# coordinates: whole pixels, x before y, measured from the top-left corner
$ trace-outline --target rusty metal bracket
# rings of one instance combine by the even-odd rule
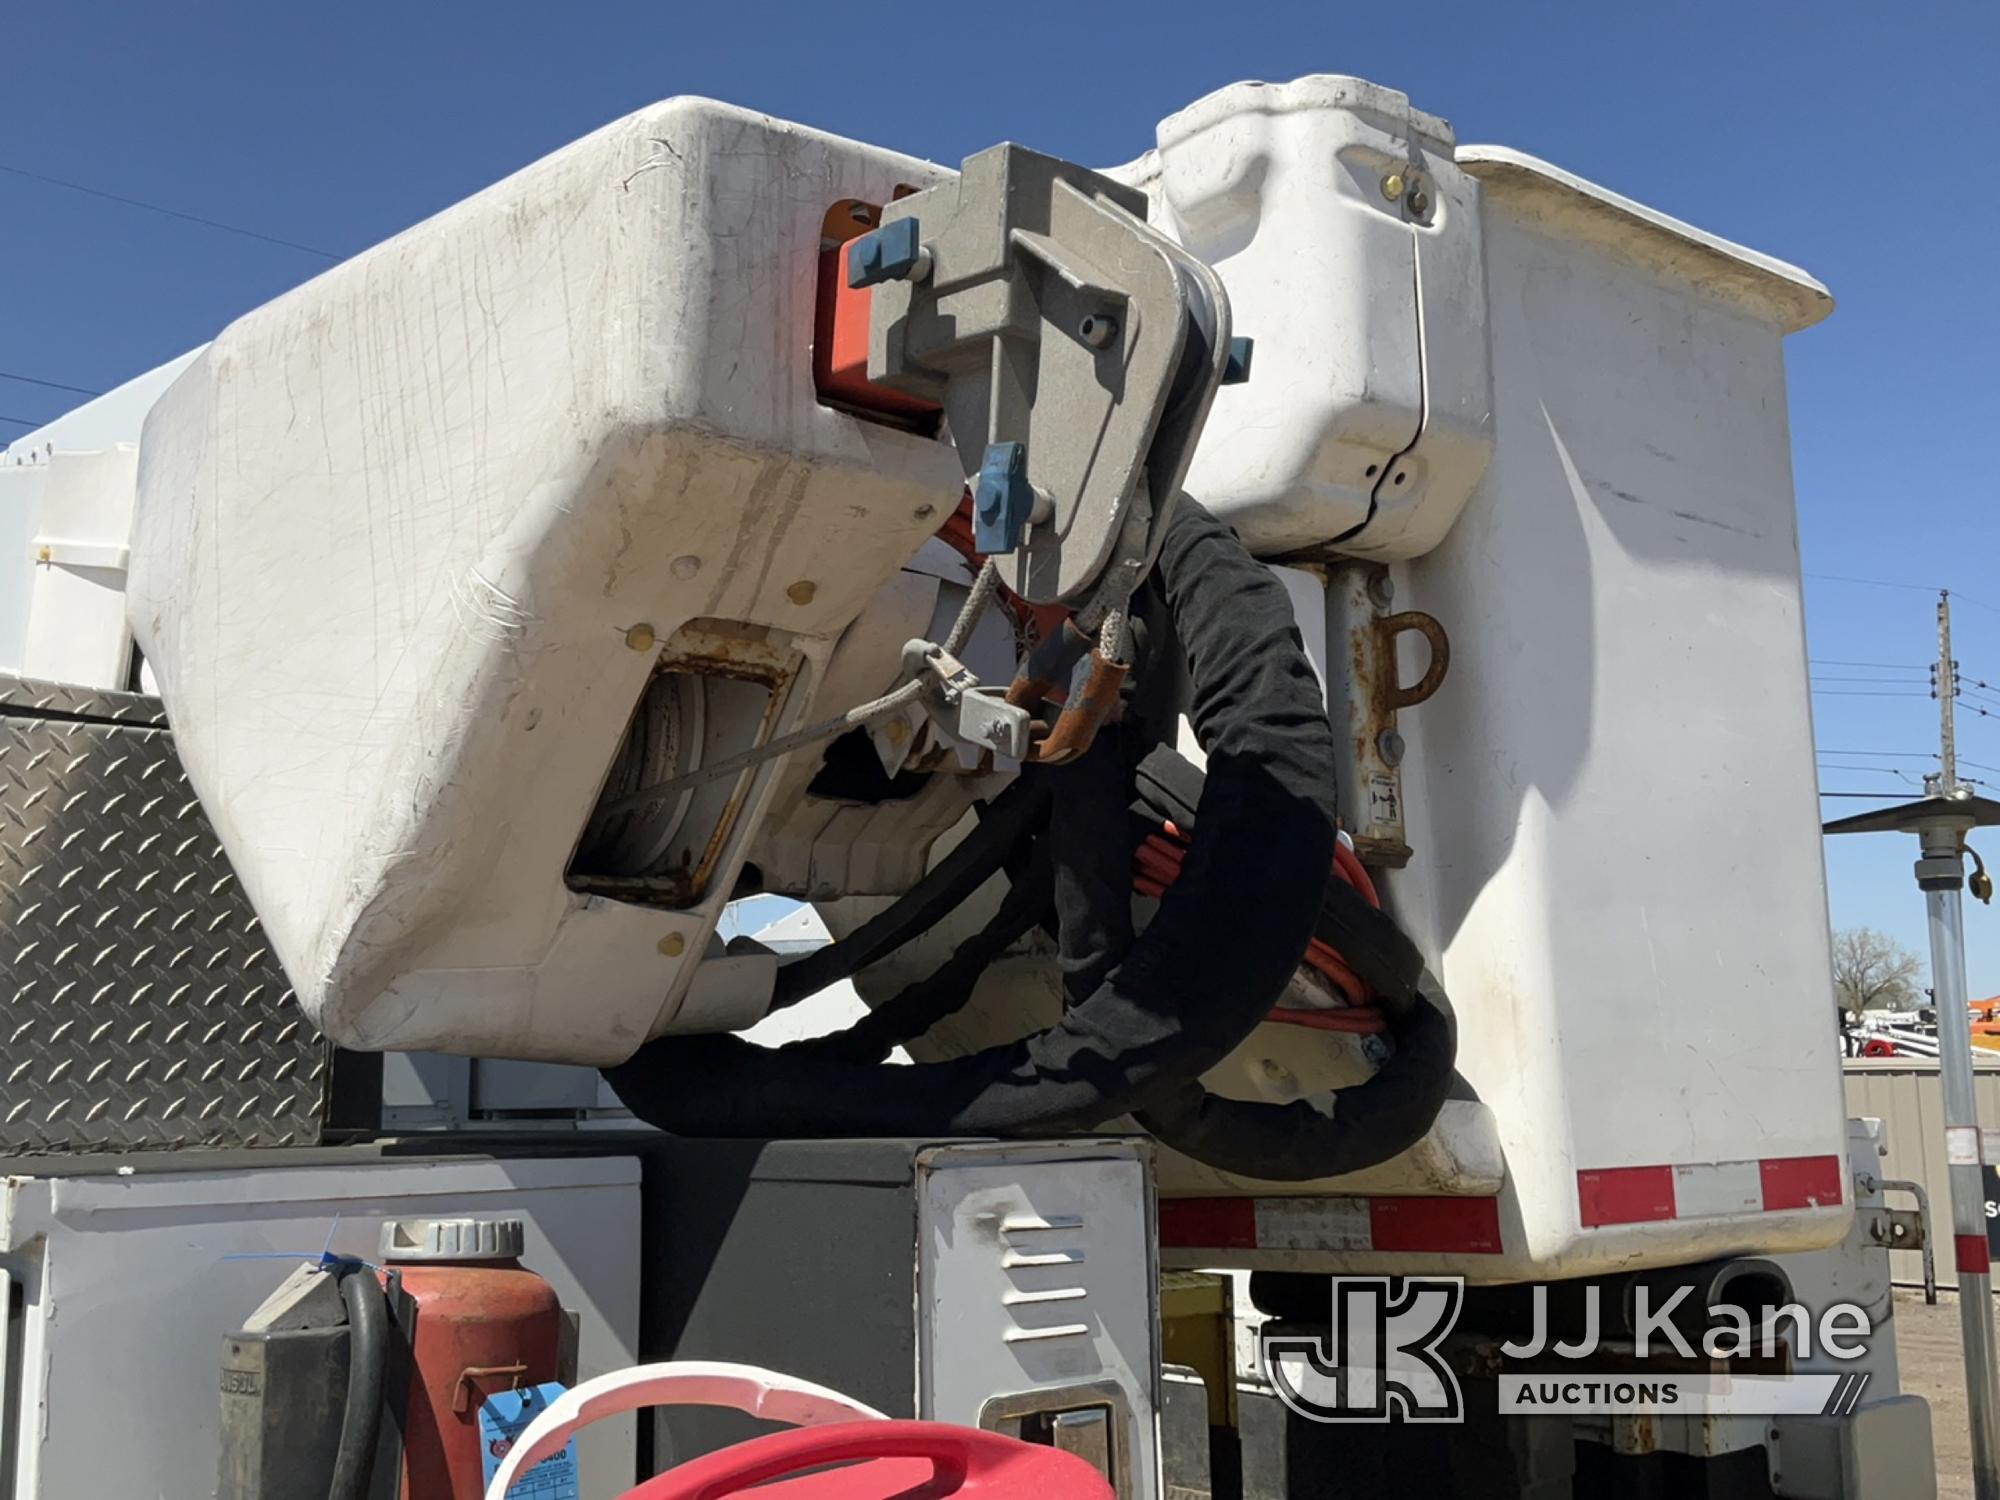
[[[1428,613],[1411,610],[1382,616],[1376,619],[1373,627],[1380,641],[1381,658],[1390,670],[1377,678],[1376,690],[1383,714],[1390,715],[1400,709],[1418,706],[1433,696],[1442,685],[1449,668],[1450,650],[1449,641],[1440,622]],[[1404,686],[1397,683],[1396,662],[1397,639],[1404,634],[1421,635],[1428,645],[1429,659],[1424,672],[1415,684]]]
[[[1926,1246],[1926,1227],[1920,1214],[1914,1210],[1885,1209],[1874,1210],[1868,1218],[1868,1233],[1872,1242],[1892,1249],[1915,1250]]]
[[[1080,630],[1073,617],[1063,621],[1061,628],[1049,634],[1034,650],[1022,665],[1007,691],[1007,701],[1011,704],[1032,711],[1070,679],[1075,667],[1092,648],[1092,638]]]
[[[1405,836],[1400,767],[1405,749],[1395,716],[1428,701],[1443,685],[1450,666],[1450,642],[1442,624],[1432,615],[1416,610],[1392,611],[1393,588],[1387,567],[1357,561],[1334,565],[1326,573],[1330,660],[1329,713],[1337,731],[1345,729],[1347,753],[1340,759],[1338,801],[1342,822],[1364,862],[1395,867],[1404,866],[1412,855]],[[1398,670],[1398,644],[1405,635],[1422,636],[1430,656],[1417,681],[1404,685]]]
[[[1042,643],[1024,664],[1006,692],[1006,702],[1028,712],[1038,707],[1066,680],[1072,683],[1070,695],[1054,725],[1036,737],[1027,759],[1039,764],[1063,764],[1082,756],[1114,711],[1130,665],[1111,660],[1091,644],[1091,637],[1071,619]],[[1088,669],[1080,686],[1075,684],[1076,667],[1088,657]]]
[[[514,1363],[509,1365],[473,1366],[462,1369],[454,1384],[452,1406],[454,1412],[463,1413],[470,1409],[474,1381],[503,1376],[512,1377],[513,1386],[518,1387],[520,1377],[527,1372],[528,1366],[524,1363]]]
[[[1041,764],[1065,764],[1078,758],[1089,749],[1095,737],[1117,707],[1120,691],[1129,669],[1128,665],[1111,661],[1095,649],[1090,654],[1088,671],[1081,689],[1075,691],[1048,733],[1034,742],[1028,759]]]
[[[1937,1289],[1934,1248],[1929,1228],[1930,1202],[1926,1188],[1919,1182],[1903,1179],[1873,1179],[1865,1177],[1857,1181],[1857,1189],[1863,1194],[1873,1191],[1908,1194],[1917,1202],[1914,1210],[1876,1210],[1883,1217],[1870,1221],[1869,1232],[1874,1241],[1891,1249],[1917,1249],[1921,1251],[1925,1297],[1928,1305],[1937,1305]]]

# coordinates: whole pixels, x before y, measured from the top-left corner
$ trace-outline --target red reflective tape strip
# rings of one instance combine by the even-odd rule
[[[1991,1260],[1988,1242],[1983,1234],[1954,1236],[1956,1264],[1958,1272],[1985,1274],[1990,1272]]]
[[[1581,1171],[1577,1174],[1582,1228],[1621,1224],[1670,1220],[1676,1216],[1673,1166],[1650,1166]]]
[[[1763,1207],[1767,1212],[1806,1208],[1838,1206],[1843,1202],[1845,1176],[1840,1157],[1826,1156],[1765,1159],[1760,1161]]]
[[[1159,1206],[1159,1241],[1162,1246],[1221,1249],[1256,1249],[1256,1224],[1254,1200],[1243,1198],[1195,1198],[1163,1200]]]
[[[1718,1196],[1718,1184],[1729,1187],[1729,1196],[1746,1208],[1732,1182],[1753,1164],[1742,1162],[1627,1167],[1579,1171],[1578,1184],[1581,1225],[1585,1228],[1732,1215],[1739,1206]],[[1845,1195],[1845,1173],[1841,1157],[1826,1155],[1756,1160],[1758,1203],[1763,1213],[1841,1206]],[[1684,1209],[1677,1198],[1676,1174],[1686,1176],[1691,1199]]]
[[[1324,1201],[1330,1230],[1323,1245],[1310,1243],[1315,1202],[1288,1200],[1281,1211],[1283,1243],[1269,1248],[1337,1253],[1415,1253],[1502,1254],[1499,1207],[1497,1198],[1378,1197],[1361,1200],[1340,1197]],[[1165,1199],[1159,1206],[1159,1242],[1164,1248],[1223,1249],[1259,1249],[1257,1200],[1246,1198]],[[1353,1209],[1357,1202],[1366,1204],[1367,1244],[1358,1244]]]
[[[1378,1197],[1369,1200],[1371,1250],[1378,1252],[1405,1252],[1498,1254],[1502,1252],[1498,1198],[1400,1198]]]

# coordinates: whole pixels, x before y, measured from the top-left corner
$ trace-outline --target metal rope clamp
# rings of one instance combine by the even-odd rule
[[[958,178],[893,202],[850,257],[850,281],[870,287],[869,380],[941,404],[973,498],[974,546],[997,563],[1005,586],[1030,603],[1068,605],[1086,640],[1121,619],[1127,602],[1152,565],[1216,388],[1246,364],[1246,347],[1231,348],[1227,297],[1216,273],[1145,222],[1146,195],[1087,169],[1013,145],[998,145],[965,160]],[[1019,719],[1040,701],[1023,678],[1005,695],[943,687],[925,700],[951,711],[938,727],[986,745],[1017,745]],[[1064,760],[1082,752],[1104,716],[1084,708],[1089,719],[1049,733]],[[1023,745],[1017,758],[1056,758]]]
[[[901,658],[905,679],[924,683],[918,699],[936,728],[977,752],[991,752],[997,757],[1019,762],[1031,758],[1031,734],[1035,723],[1027,709],[1010,703],[1003,689],[981,685],[971,670],[941,645],[919,638],[906,642]]]

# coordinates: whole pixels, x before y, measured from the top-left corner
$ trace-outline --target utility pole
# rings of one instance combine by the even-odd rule
[[[1939,703],[1940,727],[1941,795],[1953,797],[1957,789],[1954,714],[1954,705],[1957,691],[1955,662],[1952,656],[1949,593],[1940,589],[1937,612],[1939,658],[1934,673],[1934,691]]]
[[[1996,1380],[1990,1261],[1984,1208],[1983,1137],[1978,1125],[1965,970],[1962,903],[1964,838],[1975,820],[1952,818],[1948,814],[1918,823],[1921,851],[1915,872],[1926,901],[1938,1033],[1947,1156],[1976,1493],[1980,1500],[2000,1500],[2000,1388]],[[1941,589],[1937,605],[1938,655],[1935,678],[1939,710],[1940,797],[1948,804],[1965,793],[1956,776],[1955,726],[1956,664],[1952,655],[1949,592]]]

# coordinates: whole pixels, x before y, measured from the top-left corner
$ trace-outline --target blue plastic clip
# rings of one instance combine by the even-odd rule
[[[1022,442],[1001,442],[988,445],[974,487],[974,548],[989,556],[1014,552],[1031,515],[1034,497],[1026,472],[1027,451]]]
[[[917,264],[921,248],[918,220],[911,216],[886,223],[853,241],[847,262],[848,283],[851,288],[862,288],[907,277]]]
[[[1229,343],[1227,357],[1220,384],[1231,385],[1246,382],[1250,377],[1254,340],[1247,336],[1233,336]]]

